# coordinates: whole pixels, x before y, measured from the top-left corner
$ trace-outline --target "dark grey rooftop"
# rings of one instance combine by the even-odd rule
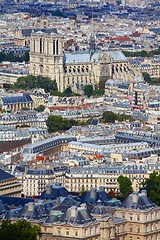
[[[13,96],[10,96],[2,97],[2,100],[4,104],[11,104],[20,103],[24,103],[33,102],[32,98],[31,97],[28,93],[25,93],[21,96],[15,96],[17,95]]]
[[[5,181],[6,180],[13,179],[16,177],[8,173],[1,169],[0,170],[0,181]]]
[[[145,190],[142,190],[141,193],[135,192],[134,192],[131,194],[123,201],[122,206],[123,207],[125,208],[138,209],[144,210],[150,208],[157,206],[148,198]]]

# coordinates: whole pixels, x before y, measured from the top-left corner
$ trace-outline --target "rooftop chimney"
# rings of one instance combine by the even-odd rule
[[[92,188],[90,190],[90,198],[94,199],[96,196],[96,189]]]
[[[51,194],[52,186],[53,185],[47,185],[46,188],[46,194]]]
[[[133,192],[132,194],[132,198],[133,202],[137,202],[138,198],[138,192]]]

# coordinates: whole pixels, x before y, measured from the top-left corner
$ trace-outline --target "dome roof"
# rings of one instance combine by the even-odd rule
[[[102,205],[98,205],[96,206],[92,209],[92,210],[91,214],[100,215],[107,214],[108,212],[106,207]]]

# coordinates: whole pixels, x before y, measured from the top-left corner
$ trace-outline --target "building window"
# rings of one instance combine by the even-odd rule
[[[61,232],[59,228],[57,230],[59,236],[61,233]]]
[[[69,230],[67,228],[66,233],[66,235],[69,236]]]
[[[130,214],[130,220],[132,220],[132,214]]]
[[[53,55],[55,55],[55,39],[53,42]]]
[[[59,43],[57,39],[56,44],[56,53],[58,56],[59,52]]]
[[[137,233],[140,233],[140,228],[141,227],[137,226]]]
[[[132,225],[130,225],[130,232],[132,232]]]
[[[42,53],[42,46],[43,42],[42,44],[42,38],[40,38],[40,53]]]
[[[137,221],[140,221],[140,215],[137,215]]]
[[[78,236],[78,231],[75,231],[75,236]]]

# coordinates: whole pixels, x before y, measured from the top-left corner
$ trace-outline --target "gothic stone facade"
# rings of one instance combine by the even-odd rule
[[[66,53],[63,52],[63,43],[61,38],[58,34],[52,33],[50,35],[45,33],[41,31],[36,32],[31,35],[30,46],[30,74],[35,75],[41,75],[50,77],[52,80],[56,80],[59,91],[63,92],[66,88],[70,86],[74,92],[80,92],[86,84],[91,84],[95,88],[101,80],[106,80],[110,78],[119,78],[125,81],[131,81],[133,77],[133,74],[130,74],[129,66],[126,58],[121,51],[99,52],[93,52],[92,55],[86,51],[82,52]]]

